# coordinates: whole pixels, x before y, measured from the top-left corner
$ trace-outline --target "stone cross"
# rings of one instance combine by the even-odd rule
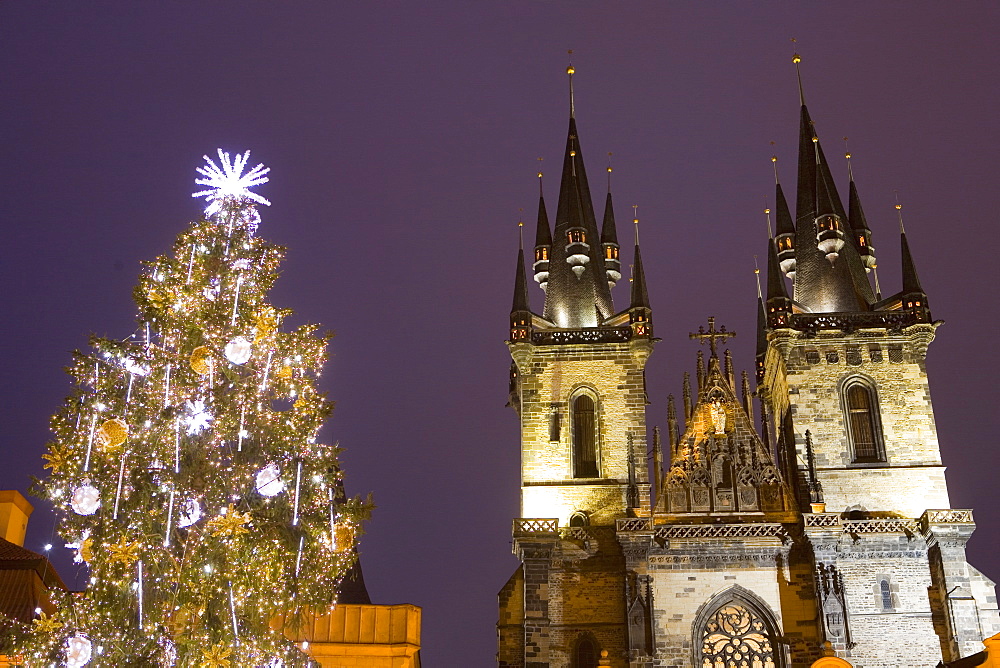
[[[711,357],[717,358],[717,339],[724,343],[729,338],[735,337],[736,333],[731,331],[727,331],[725,325],[721,326],[719,330],[715,330],[715,317],[708,317],[708,324],[709,326],[707,332],[704,326],[700,326],[698,332],[689,334],[690,339],[700,339],[703,343],[707,340],[710,346]]]

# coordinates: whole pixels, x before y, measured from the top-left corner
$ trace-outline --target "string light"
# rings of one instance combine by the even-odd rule
[[[198,171],[208,218],[193,223],[179,235],[170,254],[152,260],[135,291],[140,328],[125,340],[94,338],[92,352],[78,354],[68,368],[78,387],[52,419],[54,437],[47,456],[51,469],[41,491],[55,506],[63,541],[90,570],[89,588],[79,594],[51,592],[64,624],[50,634],[15,629],[15,642],[27,665],[95,665],[128,665],[138,658],[159,665],[213,665],[210,655],[233,666],[307,666],[309,659],[270,622],[303,609],[327,610],[353,556],[354,531],[370,510],[361,500],[336,501],[337,449],[320,443],[316,437],[332,406],[315,386],[326,359],[326,340],[312,324],[284,332],[282,322],[290,313],[267,302],[284,253],[255,235],[259,219],[255,205],[268,202],[248,189],[267,182],[263,165],[247,171],[248,153],[231,156],[222,152]],[[268,465],[290,473],[295,462],[295,498],[275,500],[259,492],[255,477]],[[268,479],[283,491],[285,483],[273,475]],[[213,611],[228,610],[220,622]],[[123,601],[122,592],[137,592]]]

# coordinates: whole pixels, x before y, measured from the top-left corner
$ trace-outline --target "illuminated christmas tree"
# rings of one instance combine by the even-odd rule
[[[308,613],[324,613],[334,604],[338,583],[354,560],[354,540],[370,506],[358,500],[339,502],[340,471],[335,447],[317,442],[317,434],[332,406],[317,389],[327,342],[313,324],[282,332],[289,311],[276,308],[266,301],[284,251],[257,238],[258,206],[269,202],[249,189],[268,181],[262,164],[244,173],[250,152],[233,158],[219,150],[219,165],[207,157],[196,182],[206,188],[193,195],[207,199],[206,216],[179,235],[171,254],[149,262],[134,292],[140,328],[124,341],[93,338],[91,353],[77,352],[69,370],[77,385],[51,423],[55,436],[45,457],[50,473],[40,492],[55,504],[61,535],[89,569],[90,581],[83,595],[62,595],[56,616],[40,615],[24,633],[23,656],[27,666],[167,666],[230,667],[308,665],[308,658],[282,636],[281,627]]]

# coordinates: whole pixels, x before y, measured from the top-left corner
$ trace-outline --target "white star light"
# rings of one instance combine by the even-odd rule
[[[204,401],[200,400],[192,401],[188,400],[187,405],[190,414],[183,420],[188,428],[187,435],[195,435],[200,433],[209,427],[209,423],[213,420],[213,416],[208,410]]]
[[[206,166],[196,168],[203,177],[195,180],[196,184],[205,186],[208,188],[192,194],[192,197],[204,197],[208,205],[205,210],[206,215],[210,216],[220,211],[225,200],[229,199],[236,200],[245,198],[257,203],[269,206],[271,202],[248,189],[268,182],[269,169],[259,164],[244,175],[243,171],[249,159],[250,150],[231,159],[230,154],[218,149],[221,167],[206,155]]]

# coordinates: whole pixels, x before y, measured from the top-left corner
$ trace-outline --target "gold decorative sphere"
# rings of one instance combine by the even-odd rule
[[[794,53],[792,59],[793,64],[797,64],[801,62],[801,57],[798,53]]]
[[[568,75],[571,75],[575,73],[575,70],[573,66],[571,65],[567,67],[567,71],[566,69]]]

